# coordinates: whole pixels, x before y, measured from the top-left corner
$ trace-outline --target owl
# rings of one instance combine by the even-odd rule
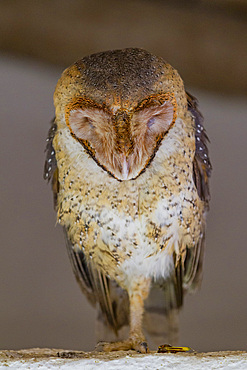
[[[170,330],[162,328],[162,317],[168,317],[182,306],[184,292],[194,290],[201,282],[206,215],[209,201],[209,179],[211,168],[207,146],[208,140],[196,99],[185,91],[183,82],[177,71],[161,58],[137,47],[98,53],[83,58],[65,70],[57,84],[54,95],[56,117],[49,131],[47,141],[44,177],[52,182],[57,220],[65,230],[68,252],[76,278],[88,300],[99,307],[99,320],[116,334],[125,326],[129,327],[128,337],[122,340],[103,343],[103,351],[126,350],[132,349],[145,354],[149,349],[144,331],[145,325],[160,338],[162,331]]]

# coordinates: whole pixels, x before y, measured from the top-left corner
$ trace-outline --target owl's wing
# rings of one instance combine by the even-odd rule
[[[93,265],[88,261],[86,259],[83,251],[75,248],[74,247],[65,229],[67,249],[72,266],[77,280],[83,292],[89,301],[94,305],[99,302],[102,313],[99,319],[100,321],[109,326],[116,332],[121,327],[128,324],[129,308],[128,294],[117,285],[116,282],[110,280],[103,274],[95,269]],[[54,196],[54,206],[56,209],[57,201],[57,197],[59,190],[58,169],[55,154],[55,150],[53,146],[53,141],[57,128],[56,120],[54,119],[48,132],[46,150],[46,158],[44,168],[44,179],[52,182],[52,188]]]
[[[209,184],[209,179],[212,169],[211,163],[209,157],[207,145],[209,140],[203,125],[203,117],[198,108],[198,103],[197,99],[187,92],[188,109],[193,117],[195,125],[195,155],[193,163],[193,177],[200,199],[204,201],[205,207],[205,212],[208,208],[208,204],[210,199]],[[194,248],[187,248],[186,257],[184,264],[183,283],[184,288],[193,291],[200,286],[202,275],[202,269],[204,252],[205,238],[205,229],[202,232],[202,237],[198,243]]]
[[[195,144],[196,144],[194,161],[193,164],[193,174],[194,180],[198,193],[199,197],[207,203],[208,203],[210,199],[209,186],[209,178],[211,174],[212,166],[209,157],[207,145],[209,140],[203,125],[203,117],[198,108],[198,103],[197,99],[187,92],[188,109],[193,117],[195,124]]]
[[[54,198],[54,206],[56,209],[57,195],[59,191],[58,172],[56,159],[55,155],[55,151],[53,145],[53,140],[57,129],[57,125],[55,119],[51,122],[51,126],[48,132],[47,138],[46,141],[47,142],[45,152],[46,152],[46,156],[43,175],[44,179],[48,181],[48,182],[52,180],[52,187]]]

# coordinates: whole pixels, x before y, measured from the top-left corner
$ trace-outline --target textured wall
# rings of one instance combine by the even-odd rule
[[[247,93],[247,76],[246,72],[247,58],[247,0],[173,0],[152,1],[144,0],[90,0],[72,0],[68,1],[60,0],[44,0],[40,1],[26,0],[0,0],[0,49],[18,54],[30,56],[65,67],[82,56],[103,50],[130,47],[142,47],[163,57],[182,72],[187,82],[195,86],[229,94]]]

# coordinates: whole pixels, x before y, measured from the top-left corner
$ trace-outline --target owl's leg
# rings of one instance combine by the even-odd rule
[[[129,338],[121,342],[108,343],[104,343],[103,350],[107,352],[122,350],[136,350],[137,352],[144,353],[148,352],[148,347],[142,329],[142,322],[144,310],[144,301],[147,297],[149,293],[150,287],[150,279],[143,278],[139,279],[133,283],[129,291],[130,311],[130,327]]]

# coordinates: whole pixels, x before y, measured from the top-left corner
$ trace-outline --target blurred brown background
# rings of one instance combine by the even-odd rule
[[[208,133],[211,140],[210,151],[213,168],[211,187],[212,198],[207,231],[207,244],[203,284],[200,292],[193,296],[187,296],[184,308],[181,314],[181,344],[191,346],[199,351],[237,349],[246,349],[247,339],[247,302],[246,283],[247,198],[246,193],[247,173],[246,169],[247,147],[247,106],[246,102],[247,84],[247,2],[236,0],[149,1],[145,0],[123,1],[90,1],[81,0],[61,1],[1,0],[0,5],[0,52],[1,186],[0,330],[0,349],[15,349],[39,346],[87,350],[94,348],[94,311],[85,300],[74,278],[67,255],[62,231],[59,226],[55,228],[55,214],[52,208],[52,195],[50,189],[42,179],[45,141],[50,121],[54,115],[52,96],[57,81],[63,69],[84,55],[103,50],[128,47],[141,47],[161,56],[178,69],[189,91],[198,97]]]

